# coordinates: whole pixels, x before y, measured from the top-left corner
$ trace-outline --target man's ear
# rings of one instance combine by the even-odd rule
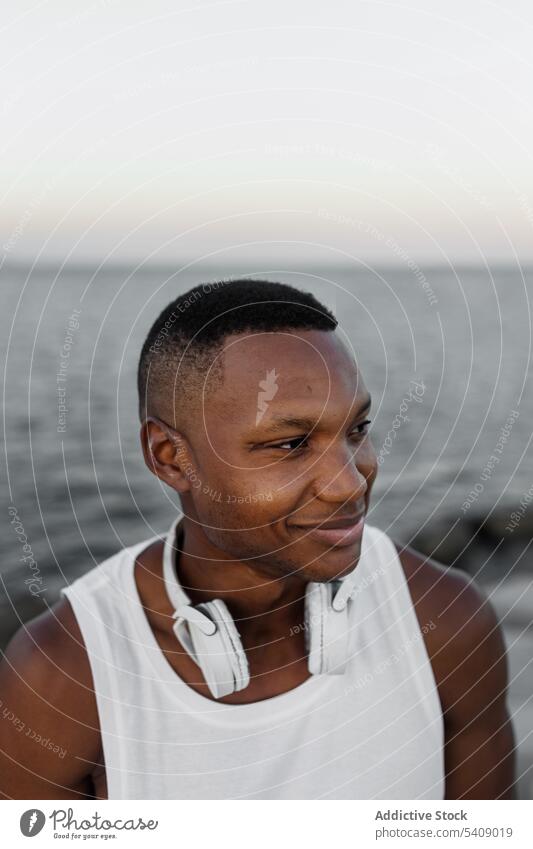
[[[188,460],[188,454],[184,437],[179,432],[171,430],[167,425],[156,417],[150,416],[142,423],[140,435],[145,463],[151,472],[177,492],[182,493],[190,490],[190,484],[184,470],[187,466]]]

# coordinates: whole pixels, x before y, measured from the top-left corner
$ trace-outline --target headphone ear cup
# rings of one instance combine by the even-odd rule
[[[232,618],[224,602],[216,600],[195,605],[194,611],[215,624],[214,632],[205,631],[194,619],[187,619],[187,612],[192,609],[187,606],[182,616],[178,618],[174,627],[175,634],[201,671],[212,695],[217,699],[244,688],[249,684],[248,662],[238,633]]]
[[[324,647],[322,662],[322,669],[325,674],[341,674],[345,672],[348,659],[349,639],[349,605],[345,606],[341,611],[334,610],[331,603],[336,592],[330,592],[328,597],[326,610],[323,617]]]
[[[323,668],[324,640],[324,612],[326,605],[328,584],[309,582],[306,587],[305,602],[305,641],[308,654],[308,667],[311,674],[316,675],[322,674]]]
[[[308,667],[311,674],[344,674],[348,658],[348,630],[349,624],[348,605],[341,611],[336,611],[332,606],[332,602],[338,589],[338,582],[316,583],[311,582],[307,585],[305,600],[306,627],[305,631],[308,656]]]
[[[216,622],[218,627],[225,654],[230,658],[232,671],[235,683],[234,691],[238,691],[246,688],[250,684],[249,666],[246,654],[243,647],[242,642],[234,621],[225,603],[218,598],[199,606],[208,608],[211,616]]]
[[[199,667],[212,695],[217,699],[232,693],[234,689],[234,679],[230,662],[223,650],[219,631],[213,635],[207,635],[194,626],[189,628],[190,642],[192,646],[192,657]]]

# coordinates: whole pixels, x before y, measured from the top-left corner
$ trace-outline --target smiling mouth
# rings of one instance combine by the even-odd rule
[[[365,519],[365,512],[353,519],[333,521],[329,523],[325,522],[317,525],[294,525],[299,530],[305,532],[305,536],[329,546],[342,547],[352,545],[360,540],[363,534]]]

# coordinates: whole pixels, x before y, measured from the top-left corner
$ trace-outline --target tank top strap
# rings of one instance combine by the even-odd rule
[[[418,695],[420,705],[426,715],[428,722],[436,728],[440,736],[442,732],[442,711],[437,683],[427,648],[424,635],[435,628],[437,624],[433,619],[420,623],[399,553],[392,539],[382,530],[372,526],[364,529],[371,531],[366,540],[367,552],[363,584],[365,591],[366,640],[379,642],[381,659],[380,663],[385,670],[400,664],[408,671],[413,688]]]
[[[127,769],[126,749],[123,738],[124,711],[132,709],[139,677],[143,675],[143,664],[139,654],[134,619],[139,614],[128,580],[138,554],[159,537],[158,536],[121,550],[61,589],[59,593],[68,599],[80,628],[90,666],[100,727],[106,774],[108,798],[124,798]]]

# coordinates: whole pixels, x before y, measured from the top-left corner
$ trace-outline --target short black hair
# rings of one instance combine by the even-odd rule
[[[176,390],[181,402],[189,409],[194,408],[199,389],[204,388],[205,376],[209,370],[209,386],[222,380],[220,358],[213,364],[227,337],[235,333],[281,331],[299,329],[333,331],[338,323],[333,314],[311,294],[286,284],[265,280],[242,278],[198,284],[171,302],[161,313],[152,326],[142,348],[138,370],[139,414],[142,422],[150,413],[164,418],[163,411],[173,409]]]

